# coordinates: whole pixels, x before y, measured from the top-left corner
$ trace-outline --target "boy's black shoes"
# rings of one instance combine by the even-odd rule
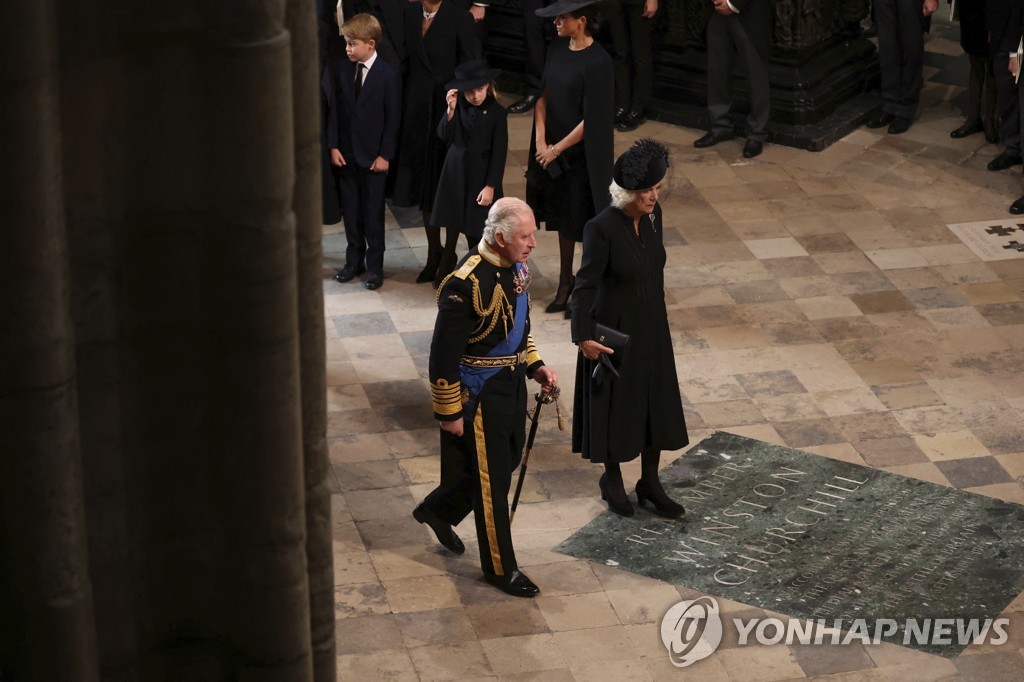
[[[365,267],[361,266],[354,268],[346,264],[334,277],[335,280],[341,283],[346,283],[365,271]]]
[[[761,154],[763,150],[763,143],[757,140],[749,139],[745,142],[743,149],[743,158],[752,158]]]
[[[525,574],[518,570],[514,570],[508,575],[500,576],[485,572],[484,575],[486,582],[497,587],[506,593],[513,596],[530,598],[539,594],[540,590]]]
[[[367,275],[364,285],[366,289],[373,290],[377,289],[383,284],[383,278],[381,273],[370,272]]]
[[[455,554],[460,555],[465,552],[465,546],[454,530],[450,525],[439,518],[421,502],[414,510],[412,514],[415,520],[422,524],[425,523],[430,527],[440,544]]]

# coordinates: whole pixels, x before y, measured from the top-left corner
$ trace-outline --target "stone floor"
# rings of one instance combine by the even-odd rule
[[[903,136],[861,128],[821,153],[769,146],[759,159],[743,160],[740,140],[697,152],[691,144],[702,132],[649,123],[632,134],[616,134],[619,152],[641,135],[656,137],[673,149],[670,189],[663,198],[668,254],[666,293],[680,383],[692,443],[721,430],[1024,504],[1024,258],[983,263],[945,225],[1007,217],[1006,208],[1024,189],[1019,170],[991,173],[984,166],[1000,150],[977,135],[953,141],[947,133],[960,124],[965,61],[954,37],[939,32],[930,40],[920,120]],[[552,412],[544,414],[514,531],[519,562],[543,592],[534,600],[510,598],[481,581],[471,518],[459,528],[468,552],[457,559],[441,550],[409,511],[438,481],[438,461],[426,372],[434,309],[433,290],[412,282],[425,257],[423,230],[390,212],[384,286],[375,292],[329,279],[343,261],[344,237],[339,226],[325,227],[324,291],[327,322],[329,432],[334,491],[334,549],[339,680],[437,680],[787,680],[791,679],[1024,680],[1024,596],[1008,606],[1010,642],[1002,646],[972,646],[954,661],[892,645],[829,647],[723,645],[714,655],[686,669],[673,668],[659,637],[659,619],[683,592],[667,584],[553,553],[550,549],[604,510],[597,488],[598,470],[569,452],[568,432],[558,432]],[[533,259],[534,336],[546,361],[560,373],[563,395],[571,396],[576,350],[569,340],[569,322],[540,311],[553,294],[557,265],[557,240],[545,232]],[[530,117],[512,117],[505,194],[522,196]],[[764,613],[740,603],[720,600],[726,616]]]

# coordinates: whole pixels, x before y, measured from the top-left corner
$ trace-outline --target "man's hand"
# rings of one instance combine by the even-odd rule
[[[938,0],[924,0],[923,5],[923,15],[927,17],[931,15],[937,11],[938,5]]]
[[[642,17],[648,19],[653,18],[657,12],[658,8],[658,0],[645,0],[644,9],[642,13]]]
[[[533,374],[532,379],[541,385],[542,393],[547,394],[557,385],[557,373],[550,367],[545,365],[538,368]]]
[[[734,14],[732,9],[726,0],[714,0],[714,7],[715,11],[722,15],[727,16]]]
[[[1012,55],[1009,57],[1008,68],[1011,73],[1016,79],[1019,68],[1019,64],[1017,63],[1017,59],[1015,55]]]
[[[474,4],[470,6],[469,12],[473,17],[475,22],[479,22],[484,20],[486,13],[486,7]]]
[[[610,355],[614,353],[614,350],[599,343],[593,340],[584,340],[578,344],[581,351],[588,360],[597,360],[601,353],[604,353]]]
[[[374,161],[371,165],[369,171],[379,173],[386,173],[389,167],[389,161],[380,156],[377,156]]]
[[[342,167],[346,165],[346,161],[341,153],[338,149],[330,149],[331,160],[332,164],[339,167]]]
[[[464,432],[464,421],[461,417],[452,421],[443,421],[439,422],[441,430],[459,437],[463,436]]]

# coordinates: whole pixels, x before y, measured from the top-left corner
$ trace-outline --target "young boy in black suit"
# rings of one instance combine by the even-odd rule
[[[335,276],[336,281],[347,282],[366,270],[365,288],[378,289],[383,281],[385,186],[387,170],[396,153],[401,113],[401,77],[395,68],[376,54],[376,46],[381,39],[381,28],[377,19],[370,14],[356,14],[342,25],[348,59],[335,64],[328,116],[328,140],[333,164],[341,169],[341,191],[347,241],[346,264]]]

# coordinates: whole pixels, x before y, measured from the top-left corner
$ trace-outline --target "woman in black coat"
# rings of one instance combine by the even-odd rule
[[[611,188],[612,204],[587,223],[584,229],[582,264],[577,274],[572,304],[572,338],[580,350],[577,367],[572,438],[573,450],[592,462],[604,464],[605,472],[599,483],[602,495],[613,512],[630,517],[635,512],[625,489],[619,464],[641,456],[642,475],[635,488],[639,504],[651,503],[656,514],[673,519],[684,513],[683,507],[668,497],[658,478],[661,450],[677,450],[688,443],[664,298],[664,268],[666,261],[658,192],[668,164],[668,149],[652,139],[639,140],[615,162]],[[597,323],[629,335],[629,347],[616,352],[598,340]]]
[[[464,6],[453,0],[424,0],[406,6],[404,21],[404,84],[402,129],[392,199],[396,206],[418,206],[422,212],[428,244],[427,265],[417,278],[416,282],[430,282],[434,280],[442,252],[440,227],[431,222],[433,203],[445,156],[446,149],[436,133],[440,120],[446,110],[446,85],[453,77],[457,65],[468,60],[480,58],[480,47],[475,31],[473,17]]]

